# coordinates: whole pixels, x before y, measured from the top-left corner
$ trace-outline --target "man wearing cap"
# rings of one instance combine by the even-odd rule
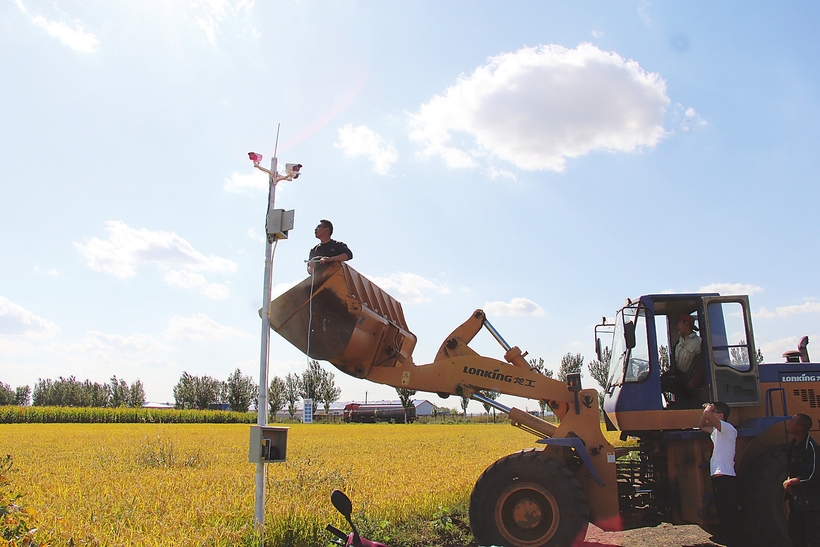
[[[333,225],[329,220],[321,219],[315,230],[315,236],[321,242],[311,249],[307,268],[309,275],[313,273],[315,262],[323,265],[333,262],[341,262],[353,259],[353,253],[345,243],[331,239],[333,231]]]
[[[703,369],[701,362],[702,339],[696,333],[695,318],[687,313],[678,317],[677,326],[680,336],[675,349],[675,366],[672,367],[661,376],[661,385],[662,391],[674,394],[676,402],[694,402],[698,389],[702,382],[703,376]]]

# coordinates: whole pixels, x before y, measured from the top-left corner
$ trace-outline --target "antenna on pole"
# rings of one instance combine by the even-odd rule
[[[277,157],[278,145],[279,132],[281,123],[277,123],[277,130],[275,144],[274,155],[273,153],[274,158]]]

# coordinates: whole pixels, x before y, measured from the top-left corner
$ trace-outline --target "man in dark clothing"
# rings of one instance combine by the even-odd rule
[[[332,262],[341,262],[353,259],[353,253],[345,243],[331,239],[333,231],[333,224],[328,220],[322,219],[319,223],[315,230],[315,236],[321,242],[311,249],[307,268],[309,273],[312,274],[316,263],[323,265]],[[318,261],[314,261],[313,258],[318,258]]]
[[[794,436],[791,446],[788,473],[788,478],[783,484],[790,506],[789,527],[788,531],[793,547],[820,547],[820,448],[808,433],[813,424],[812,418],[804,414],[796,414],[787,423],[787,431]]]

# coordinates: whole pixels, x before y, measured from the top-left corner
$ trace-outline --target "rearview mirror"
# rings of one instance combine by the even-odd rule
[[[635,333],[636,329],[634,321],[627,321],[624,325],[624,337],[626,345],[628,349],[633,349],[636,345],[636,337]]]

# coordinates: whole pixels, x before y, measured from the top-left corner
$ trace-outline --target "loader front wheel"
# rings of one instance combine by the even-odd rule
[[[497,461],[484,471],[474,487],[470,502],[470,521],[472,531],[478,545],[502,545],[508,547],[569,547],[578,539],[583,539],[589,521],[589,511],[585,496],[579,483],[564,464],[545,455],[543,451],[531,449],[510,455]]]

